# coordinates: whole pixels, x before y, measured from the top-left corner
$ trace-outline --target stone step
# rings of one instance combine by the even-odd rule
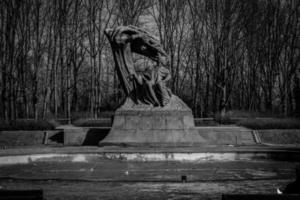
[[[194,129],[180,130],[154,130],[150,131],[144,130],[118,130],[111,135],[110,134],[106,137],[101,146],[110,145],[116,145],[141,146],[145,145],[156,146],[200,146],[204,144],[230,145],[252,145],[256,144],[253,134],[251,130],[245,131],[235,131],[237,130],[231,132],[227,130],[221,131],[222,130],[216,131],[208,129],[206,130],[195,127]],[[110,142],[104,144],[105,140]]]
[[[244,145],[252,145],[257,143],[251,130],[243,127],[227,126],[223,127],[219,126],[217,127],[196,127],[192,129],[182,130],[170,130],[166,129],[162,130],[161,129],[148,131],[149,130],[123,129],[115,130],[117,135],[114,134],[108,137],[113,141],[119,144],[127,143],[134,146],[141,142],[138,146],[149,144],[153,142],[155,147],[161,145],[166,146],[168,142],[173,144],[169,144],[174,147],[176,142],[182,142],[182,145],[192,146],[194,145],[198,146],[204,144],[221,144]],[[108,127],[85,127],[63,126],[64,135],[64,145],[69,146],[94,145],[106,136],[110,128]],[[182,137],[188,137],[183,141]]]

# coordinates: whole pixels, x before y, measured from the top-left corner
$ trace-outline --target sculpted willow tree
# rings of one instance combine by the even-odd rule
[[[146,32],[133,26],[120,26],[114,29],[107,29],[105,33],[111,44],[116,66],[117,73],[123,88],[126,95],[131,97],[136,103],[152,104],[154,106],[165,106],[170,101],[171,93],[170,89],[166,87],[166,82],[171,78],[169,70],[166,68],[168,57],[166,53],[156,39]],[[132,52],[143,55],[151,59],[158,64],[155,66],[148,66],[144,69],[140,66],[134,66]]]
[[[194,127],[194,122],[191,109],[180,99],[171,93],[170,89],[165,85],[171,77],[168,67],[168,55],[157,40],[147,32],[139,28],[132,26],[120,26],[113,29],[108,29],[104,32],[110,42],[115,63],[117,74],[124,91],[127,97],[124,104],[120,108],[116,110],[112,129],[106,138],[99,145],[142,145],[159,146],[164,145],[169,146],[186,145],[190,146],[202,140]],[[148,66],[136,65],[133,61],[133,53],[136,53],[155,61],[156,65],[146,65]]]

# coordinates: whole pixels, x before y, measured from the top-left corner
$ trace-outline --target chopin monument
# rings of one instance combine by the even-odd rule
[[[145,146],[192,146],[199,142],[199,140],[203,141],[194,126],[194,120],[191,109],[179,98],[172,94],[171,90],[166,86],[167,81],[172,78],[168,69],[168,56],[159,41],[142,29],[132,26],[120,26],[113,29],[106,29],[105,33],[111,45],[113,55],[117,74],[123,89],[126,95],[123,105],[116,110],[112,128],[110,132],[106,138],[100,142],[100,146],[104,145]],[[154,61],[157,65],[143,67],[134,65],[133,58],[133,52],[142,55]]]

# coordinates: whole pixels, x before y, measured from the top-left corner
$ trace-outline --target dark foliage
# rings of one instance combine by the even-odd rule
[[[4,131],[21,130],[52,130],[56,127],[54,125],[49,122],[45,120],[30,120],[32,119],[27,120],[23,119],[24,120],[9,121],[11,122],[0,121],[0,131]]]
[[[299,119],[289,118],[284,119],[282,118],[255,118],[253,119],[246,119],[242,120],[237,123],[238,125],[253,129],[258,129],[256,130],[263,129],[300,129],[300,121]]]

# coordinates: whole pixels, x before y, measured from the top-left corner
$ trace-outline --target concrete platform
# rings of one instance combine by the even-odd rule
[[[137,146],[160,147],[164,146],[167,147],[194,146],[196,147],[204,144],[221,145],[254,145],[259,143],[258,135],[253,130],[242,127],[230,125],[231,126],[224,126],[188,127],[179,127],[171,129],[160,129],[158,128],[154,129],[138,128],[145,126],[136,125],[137,128],[133,129],[133,127],[125,127],[124,123],[122,126],[119,124],[111,128],[109,127],[78,127],[71,125],[65,125],[56,128],[63,130],[63,145],[68,146],[95,145],[100,142],[100,146],[114,145],[123,146]],[[121,123],[125,119],[122,120],[116,115],[115,123]],[[124,116],[120,117],[124,119]],[[137,121],[136,124],[140,124]]]
[[[100,142],[100,146],[112,145],[127,146],[137,146],[160,147],[164,146],[167,147],[194,146],[196,147],[204,144],[227,145],[225,144],[238,145],[253,145],[257,143],[254,135],[252,130],[243,127],[233,126],[223,126],[217,127],[197,127],[186,129],[180,129],[150,130],[143,130],[113,129],[104,140]]]

